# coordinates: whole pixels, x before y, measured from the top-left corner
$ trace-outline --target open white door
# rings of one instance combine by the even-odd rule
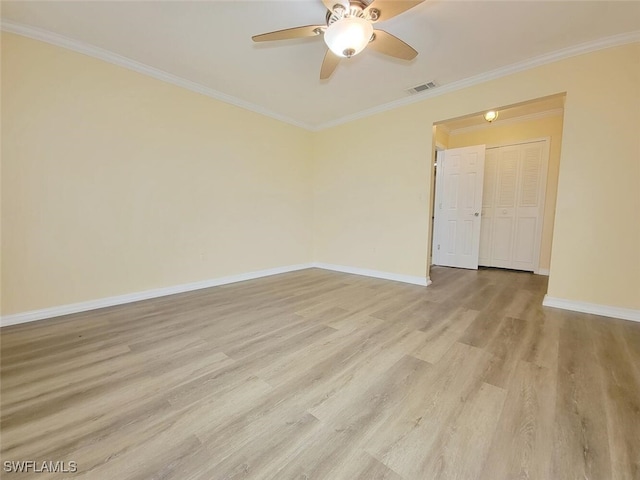
[[[435,204],[435,246],[438,253],[433,256],[435,264],[439,265],[471,269],[477,269],[479,253],[483,181],[484,171],[485,145],[445,150],[438,160],[437,170],[438,174]]]

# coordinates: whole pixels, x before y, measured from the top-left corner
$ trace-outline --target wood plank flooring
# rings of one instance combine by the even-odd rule
[[[547,278],[520,272],[434,268],[430,288],[313,269],[1,329],[1,460],[76,461],[78,473],[4,473],[3,478],[146,479],[477,479],[640,480],[640,324],[540,307]]]

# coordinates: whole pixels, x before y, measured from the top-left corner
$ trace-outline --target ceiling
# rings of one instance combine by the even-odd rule
[[[117,54],[182,78],[307,127],[317,128],[364,111],[408,97],[407,88],[433,80],[442,88],[483,73],[581,44],[640,30],[640,2],[634,1],[481,1],[454,1],[428,0],[411,10],[377,26],[405,40],[421,53],[409,63],[366,50],[352,59],[342,61],[329,81],[319,81],[319,70],[326,48],[321,38],[313,38],[256,44],[251,41],[252,35],[295,26],[324,23],[325,9],[320,0],[255,1],[2,1],[2,21],[43,29]]]

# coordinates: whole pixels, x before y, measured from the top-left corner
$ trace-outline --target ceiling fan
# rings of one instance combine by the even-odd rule
[[[323,61],[320,73],[320,79],[328,79],[332,74],[342,58],[349,58],[361,52],[369,45],[371,49],[390,56],[406,60],[411,60],[417,56],[418,52],[406,43],[385,31],[374,29],[372,24],[387,20],[406,11],[423,2],[425,0],[322,0],[328,11],[326,15],[326,25],[310,25],[286,29],[253,36],[253,41],[258,42],[318,36],[323,35],[328,48]]]

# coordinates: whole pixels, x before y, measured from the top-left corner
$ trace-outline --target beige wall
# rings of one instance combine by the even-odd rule
[[[550,138],[549,153],[549,159],[541,247],[539,268],[548,270],[550,266],[554,222],[562,138],[562,126],[563,122],[562,115],[508,124],[497,123],[482,129],[464,132],[456,134],[454,130],[449,138],[449,148],[456,148],[474,145],[487,145],[487,147],[546,137]]]
[[[426,245],[428,236],[427,223],[429,216],[429,167],[432,163],[432,127],[421,122],[411,122],[406,109],[396,109],[384,114],[366,118],[317,133],[314,168],[315,208],[315,259],[320,262],[422,277],[426,277]],[[336,137],[349,140],[335,143]]]
[[[2,314],[9,314],[311,261],[312,211],[310,148],[312,133],[98,60],[20,36],[2,33]]]
[[[618,47],[560,61],[315,133],[305,131],[91,58],[11,34],[2,34],[2,311],[3,315],[314,260],[393,273],[425,277],[427,270],[434,122],[567,91],[549,291],[553,297],[640,309],[640,188],[640,44]]]
[[[549,290],[549,296],[578,301],[640,309],[640,190],[638,186],[640,175],[640,44],[636,43],[570,58],[450,93],[319,132],[316,136],[315,181],[315,251],[318,262],[345,263],[359,267],[417,276],[424,275],[427,268],[433,123],[500,106],[506,106],[567,91]],[[337,137],[350,139],[349,145],[331,140]]]

